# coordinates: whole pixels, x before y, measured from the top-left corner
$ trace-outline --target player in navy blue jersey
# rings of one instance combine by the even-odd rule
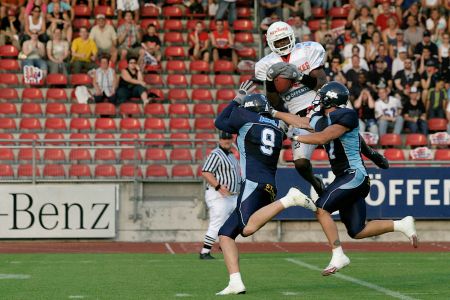
[[[254,89],[251,80],[242,84],[237,96],[216,119],[215,124],[218,129],[233,134],[238,134],[237,141],[240,157],[241,176],[243,180],[237,202],[237,207],[224,224],[219,231],[220,245],[230,277],[228,286],[216,295],[243,294],[246,290],[241,278],[238,259],[238,249],[234,239],[240,234],[245,237],[254,233],[281,211],[290,206],[301,206],[313,211],[317,210],[312,201],[296,188],[291,188],[286,196],[274,202],[276,196],[275,175],[282,144],[287,128],[283,121],[273,119],[270,114],[268,102],[266,96],[261,94],[249,94]]]
[[[366,207],[365,198],[370,190],[370,182],[361,155],[361,143],[359,133],[357,113],[353,110],[345,107],[349,97],[349,91],[345,86],[337,82],[328,82],[318,92],[318,99],[313,102],[320,111],[315,113],[309,118],[302,118],[298,116],[272,110],[271,113],[274,117],[279,118],[296,127],[303,128],[315,131],[311,134],[293,137],[293,139],[302,143],[324,145],[328,155],[332,170],[336,177],[334,181],[327,187],[315,203],[317,207],[316,215],[324,231],[333,252],[331,261],[321,274],[325,276],[333,274],[350,263],[349,259],[343,252],[339,238],[337,227],[331,216],[333,212],[338,211],[350,237],[357,239],[380,235],[387,232],[398,231],[403,233],[410,239],[413,246],[417,248],[417,236],[413,217],[409,216],[398,221],[388,220],[374,220],[366,223]]]

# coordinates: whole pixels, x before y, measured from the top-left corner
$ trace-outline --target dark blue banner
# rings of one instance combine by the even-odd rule
[[[411,215],[419,219],[450,219],[450,169],[446,167],[436,167],[406,168],[392,168],[385,170],[370,167],[368,171],[371,181],[371,190],[369,195],[366,199],[367,207],[367,219],[395,219],[402,218],[407,215]],[[278,198],[284,196],[292,185],[298,187],[301,191],[315,199],[317,195],[309,184],[299,176],[294,168],[280,168],[277,173],[277,180]],[[310,220],[315,218],[313,213],[303,208],[294,207],[286,210],[278,215],[275,219],[282,220]],[[329,168],[315,168],[314,173],[322,176],[326,185],[333,181],[334,176]]]

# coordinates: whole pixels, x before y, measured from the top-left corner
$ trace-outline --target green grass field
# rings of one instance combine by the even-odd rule
[[[221,255],[215,254],[218,259],[209,261],[200,261],[196,255],[132,254],[0,254],[0,299],[157,299],[217,299],[214,293],[225,287],[228,281],[228,277]],[[352,261],[351,265],[334,276],[322,277],[319,270],[328,263],[329,257],[328,253],[297,253],[245,254],[241,255],[242,276],[247,288],[247,295],[227,296],[226,299],[405,299],[450,299],[450,253],[364,253],[348,252]]]

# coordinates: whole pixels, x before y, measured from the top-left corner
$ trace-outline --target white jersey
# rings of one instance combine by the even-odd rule
[[[378,99],[375,103],[375,118],[378,118],[377,119],[382,116],[395,117],[399,115],[400,115],[402,107],[401,101],[398,99],[394,97],[390,96],[388,96],[388,100],[389,101],[385,102],[380,99]]]
[[[320,43],[307,41],[309,42],[298,43],[294,46],[293,50],[288,57],[288,62],[297,66],[298,70],[303,73],[308,75],[313,70],[323,66],[325,59],[325,50]],[[312,90],[300,83],[296,83],[290,90],[280,95],[281,99],[287,104],[290,113],[296,113],[310,106],[316,95],[316,91]],[[264,57],[255,64],[255,76],[258,80],[265,81],[266,79],[267,71],[273,64],[284,61],[281,56],[272,52],[272,53]]]

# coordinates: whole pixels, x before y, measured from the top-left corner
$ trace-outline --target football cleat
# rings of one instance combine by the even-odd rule
[[[300,206],[315,212],[317,209],[313,201],[299,190],[296,188],[290,188],[286,196],[291,198],[295,204],[295,206]]]
[[[225,289],[215,294],[220,296],[225,295],[230,295],[245,294],[246,292],[245,286],[241,283],[241,284],[228,285]]]
[[[324,276],[328,276],[334,274],[343,268],[350,264],[350,260],[345,254],[343,255],[333,256],[328,266],[323,270],[321,274]]]
[[[400,221],[404,223],[404,229],[403,233],[408,237],[413,247],[416,248],[418,247],[418,238],[417,233],[415,227],[415,221],[413,217],[412,216],[408,216],[404,218]]]
[[[314,186],[313,186],[315,190],[319,197],[322,195],[325,189],[325,184],[323,182],[322,178],[319,176],[314,176],[315,179],[319,182],[320,186],[320,187],[316,189]]]
[[[208,260],[215,259],[209,252],[207,253],[200,253],[199,258],[202,260]]]

